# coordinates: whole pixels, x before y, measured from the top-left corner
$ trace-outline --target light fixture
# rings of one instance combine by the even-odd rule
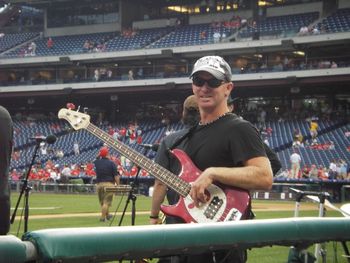
[[[293,54],[301,56],[305,56],[305,52],[303,51],[293,51]]]

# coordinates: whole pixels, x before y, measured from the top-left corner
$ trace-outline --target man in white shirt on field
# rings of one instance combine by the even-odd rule
[[[293,155],[292,153],[290,157],[291,169],[291,178],[294,179],[298,179],[299,175],[301,159],[301,157],[294,149]]]

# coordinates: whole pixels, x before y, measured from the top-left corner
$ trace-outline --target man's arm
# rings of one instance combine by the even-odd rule
[[[205,203],[206,201],[205,189],[214,182],[219,182],[226,185],[233,186],[249,190],[267,190],[271,189],[273,180],[273,175],[270,163],[267,157],[256,157],[246,161],[244,164],[244,167],[236,167],[232,168],[226,167],[211,167],[206,169],[192,184],[190,195],[193,200],[195,205],[199,207],[199,203]]]
[[[167,190],[167,186],[163,184],[163,183],[156,179],[155,181],[152,199],[151,215],[150,220],[150,224],[158,224],[159,222],[158,216],[160,211],[160,206],[163,202],[165,198]]]

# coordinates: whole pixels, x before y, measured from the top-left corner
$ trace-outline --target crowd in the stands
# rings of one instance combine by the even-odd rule
[[[293,150],[310,149],[314,151],[337,151],[336,147],[333,141],[318,141],[318,134],[319,128],[318,121],[328,122],[331,120],[335,122],[344,122],[349,114],[350,108],[345,105],[340,105],[334,110],[326,103],[301,104],[299,108],[295,106],[292,112],[286,107],[272,108],[269,106],[260,105],[252,103],[245,104],[238,101],[238,114],[256,124],[265,142],[269,144],[272,138],[277,131],[272,129],[269,125],[273,122],[278,123],[304,119],[309,125],[309,132],[303,134],[299,129],[290,134],[292,142],[290,146]],[[48,161],[36,163],[29,176],[29,180],[39,180],[45,182],[58,182],[56,183],[69,182],[66,179],[84,178],[84,182],[93,183],[95,175],[93,164],[93,160],[89,160],[82,163],[75,163],[59,164],[53,160],[42,158]],[[330,160],[328,165],[323,164],[302,162],[296,173],[292,175],[292,166],[285,167],[277,175],[277,179],[334,180],[350,180],[349,165],[348,160],[341,158]],[[102,119],[96,119],[96,123],[102,124],[106,132],[113,138],[129,145],[136,144],[142,144],[144,132],[137,124],[137,122],[128,122],[127,126],[112,125]],[[131,161],[120,155],[113,153],[111,157],[118,167],[118,171],[120,175],[125,177],[136,176],[138,169]],[[43,156],[61,158],[66,154],[62,149],[57,149],[49,147],[43,142],[40,148],[40,155]],[[30,128],[35,126],[36,120],[42,119],[42,115],[34,115],[16,114],[13,119],[19,120]],[[11,172],[11,177],[13,181],[17,181],[25,176],[26,170],[14,166]],[[51,122],[49,129],[54,133],[60,133],[65,128],[56,122]],[[22,158],[22,153],[23,149],[16,147],[13,152],[12,157],[13,162]],[[345,145],[350,153],[350,130],[344,133],[346,140]],[[161,121],[163,125],[170,125],[171,116],[162,115]],[[22,129],[14,128],[15,137],[20,135]],[[74,155],[80,155],[79,146],[74,147]],[[148,172],[141,170],[139,176],[149,176]],[[173,131],[170,128],[165,130],[163,137]],[[56,116],[52,115],[49,119],[56,120]],[[152,143],[157,143],[160,141],[156,141]]]

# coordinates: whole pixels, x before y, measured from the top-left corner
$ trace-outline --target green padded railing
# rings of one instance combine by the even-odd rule
[[[170,255],[182,253],[189,253],[220,248],[238,247],[243,248],[260,247],[270,245],[295,245],[299,243],[310,244],[325,241],[350,241],[350,218],[288,218],[286,219],[250,220],[245,221],[198,224],[159,225],[119,227],[103,227],[52,229],[40,230],[29,232],[24,235],[23,240],[33,242],[37,250],[38,260],[45,262],[79,262],[130,259],[134,259],[146,257],[158,257],[164,255]]]
[[[0,236],[0,262],[9,262],[14,263],[25,262],[27,258],[26,251],[26,247],[25,243],[18,238],[14,236],[10,235],[6,235],[4,236]]]

